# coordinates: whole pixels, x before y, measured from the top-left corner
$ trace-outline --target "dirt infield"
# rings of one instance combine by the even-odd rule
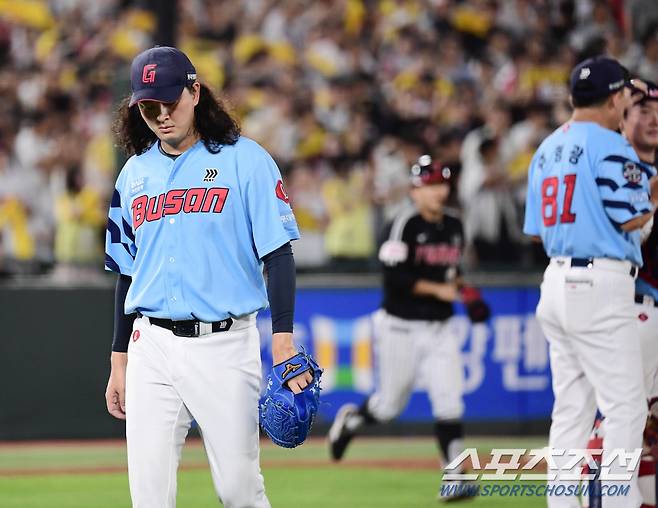
[[[123,454],[125,447],[125,439],[106,440],[37,441],[21,442],[0,442],[0,477],[19,476],[34,476],[124,473],[126,469]],[[338,464],[324,457],[325,440],[321,437],[308,440],[305,450],[318,450],[317,456],[311,457],[292,454],[278,457],[266,457],[261,460],[261,464],[264,469],[281,468],[297,468],[301,469],[322,468],[378,469],[405,471],[425,471],[440,470],[442,466],[439,456],[417,457],[364,458],[360,457],[348,458]],[[24,453],[63,453],[84,450],[93,453],[94,449],[101,451],[116,451],[121,460],[114,459],[113,464],[101,459],[94,464],[80,465],[51,463],[45,467],[38,461],[31,467],[12,466],[11,461],[5,459],[10,454],[20,457]],[[429,443],[428,438],[373,438],[365,437],[360,440],[376,448],[394,444],[403,449],[407,446]],[[198,457],[194,460],[184,460],[180,467],[181,471],[208,469],[208,463]],[[202,454],[203,443],[199,438],[194,437],[187,440],[186,447]],[[280,450],[267,440],[262,440],[262,448],[264,452],[276,452]],[[486,453],[479,453],[480,465],[486,465],[491,457]],[[546,470],[545,462],[524,472],[542,472]],[[526,464],[529,457],[522,457],[521,464]],[[471,461],[466,461],[467,468]]]
[[[347,460],[338,464],[333,463],[326,460],[299,460],[289,459],[287,460],[270,460],[261,462],[261,466],[265,469],[281,467],[306,469],[313,468],[336,467],[362,469],[366,468],[396,470],[439,470],[439,464],[438,460],[360,460]],[[51,468],[0,469],[0,477],[18,476],[74,475],[85,474],[109,474],[127,472],[126,467],[112,466],[103,466],[99,467]],[[187,464],[180,467],[180,470],[201,470],[209,468],[207,464]]]

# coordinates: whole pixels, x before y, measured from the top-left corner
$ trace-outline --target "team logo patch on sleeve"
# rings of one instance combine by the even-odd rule
[[[623,171],[623,175],[626,180],[631,183],[638,184],[641,182],[642,172],[641,168],[638,165],[631,161],[624,162]]]
[[[289,197],[285,189],[282,181],[278,179],[276,186],[275,191],[277,198],[283,201],[287,204],[289,204]]]

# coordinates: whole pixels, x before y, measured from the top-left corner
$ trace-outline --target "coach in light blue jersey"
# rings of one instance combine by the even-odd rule
[[[529,174],[524,232],[541,240],[551,260],[544,274],[537,316],[549,343],[555,400],[548,446],[559,449],[586,448],[597,406],[606,418],[604,456],[617,449],[634,450],[641,448],[643,427],[646,416],[639,341],[636,330],[634,304],[634,281],[642,261],[640,246],[640,229],[652,216],[655,206],[650,190],[655,184],[650,171],[640,160],[628,141],[617,132],[625,110],[632,104],[631,88],[641,94],[644,83],[629,82],[627,71],[614,59],[600,57],[584,61],[574,68],[569,82],[574,112],[570,121],[560,127],[542,143],[532,159]],[[640,507],[641,501],[634,474],[627,497],[603,497],[603,507]],[[577,508],[581,505],[575,496],[548,496],[549,507]],[[617,460],[610,472],[625,472]],[[568,460],[557,458],[556,465],[562,469]],[[565,483],[558,478],[551,485]]]
[[[109,211],[105,267],[117,273],[115,328],[106,400],[109,413],[126,421],[129,479],[133,507],[146,508],[174,508],[176,500],[176,473],[184,441],[193,418],[201,430],[216,491],[225,507],[269,508],[259,464],[258,402],[261,382],[260,343],[255,323],[256,312],[270,306],[272,314],[272,354],[275,365],[297,354],[292,339],[295,281],[295,270],[290,242],[300,236],[276,163],[260,145],[245,137],[208,88],[198,82],[195,69],[185,54],[172,47],[155,47],[136,56],[131,67],[132,94],[119,109],[117,127],[120,143],[130,157],[118,176]],[[297,394],[313,379],[307,371],[292,378],[287,385]],[[267,286],[262,273],[265,266],[268,274]]]

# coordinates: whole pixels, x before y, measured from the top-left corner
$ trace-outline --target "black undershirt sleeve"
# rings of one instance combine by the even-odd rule
[[[272,333],[287,332],[293,333],[293,325],[296,283],[294,258],[290,241],[266,255],[262,259],[265,265],[267,273],[267,288],[272,320]]]
[[[134,313],[127,315],[124,312],[126,297],[132,281],[131,277],[124,275],[118,275],[115,291],[114,328],[112,347],[112,352],[127,352],[130,336],[132,332],[133,323],[138,314]]]

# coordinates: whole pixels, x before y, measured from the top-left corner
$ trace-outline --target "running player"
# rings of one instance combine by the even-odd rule
[[[329,432],[330,454],[334,460],[341,460],[349,443],[364,424],[375,424],[392,420],[404,410],[418,378],[423,380],[431,402],[436,438],[446,460],[450,462],[463,451],[463,369],[458,342],[446,322],[453,314],[453,302],[458,300],[461,283],[459,272],[464,241],[461,220],[444,206],[451,190],[452,169],[424,154],[412,168],[411,180],[412,186],[411,195],[416,207],[396,218],[385,230],[379,256],[384,268],[384,294],[382,308],[374,315],[376,366],[379,381],[375,392],[359,407],[349,403],[340,408]],[[463,498],[472,496],[465,490],[451,496]]]

